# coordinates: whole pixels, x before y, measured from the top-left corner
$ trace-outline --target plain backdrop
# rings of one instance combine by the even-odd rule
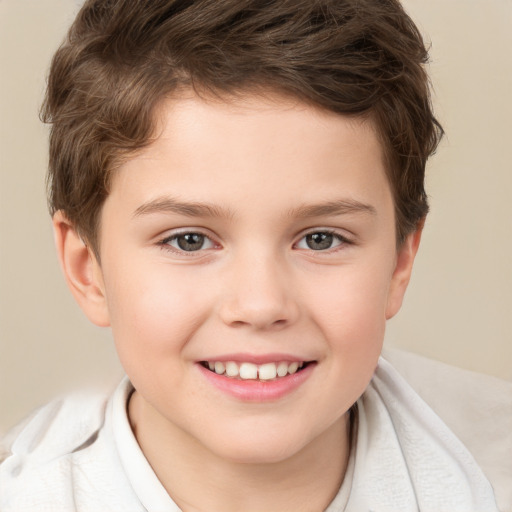
[[[510,154],[512,143],[512,2],[508,0],[407,0],[403,2],[431,45],[431,77],[435,89],[434,106],[447,134],[436,155],[429,163],[427,183],[431,207],[413,277],[402,312],[388,324],[386,343],[462,367],[512,380],[512,217],[509,210],[512,197],[512,168]],[[121,376],[109,332],[90,325],[67,290],[55,257],[50,219],[47,212],[44,181],[47,157],[47,128],[37,119],[49,62],[79,6],[78,0],[0,0],[0,359],[0,432],[58,393],[83,385],[112,386]]]

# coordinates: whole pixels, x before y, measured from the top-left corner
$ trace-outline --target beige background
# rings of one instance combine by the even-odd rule
[[[401,314],[389,324],[387,343],[457,365],[512,380],[512,217],[509,212],[512,195],[512,169],[510,153],[512,142],[512,2],[508,0],[406,0],[404,4],[432,44],[431,76],[436,90],[435,106],[448,134],[429,167],[428,188],[432,207],[410,289]],[[55,394],[83,384],[113,385],[121,373],[108,332],[89,325],[66,289],[54,253],[49,216],[46,209],[44,185],[47,130],[36,117],[44,89],[44,78],[52,52],[56,49],[80,2],[69,0],[0,0],[0,315],[0,432]]]

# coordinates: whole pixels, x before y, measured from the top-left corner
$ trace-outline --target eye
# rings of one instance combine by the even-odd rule
[[[193,232],[186,232],[173,235],[161,241],[162,246],[169,246],[179,251],[192,252],[214,248],[215,246],[214,242],[204,234]]]
[[[329,231],[316,231],[318,232],[313,232],[306,235],[297,243],[297,248],[302,249],[308,249],[316,251],[326,251],[324,250],[332,249],[345,243],[350,243],[347,239],[340,235]]]

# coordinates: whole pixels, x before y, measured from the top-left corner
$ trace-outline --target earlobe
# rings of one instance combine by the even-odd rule
[[[400,309],[411,275],[414,262],[419,246],[424,223],[424,220],[418,224],[418,228],[413,233],[409,234],[404,242],[397,252],[396,264],[393,273],[389,289],[387,306],[386,311],[386,319],[388,320],[397,314]]]
[[[53,217],[53,224],[55,241],[60,264],[67,283],[75,299],[91,322],[99,326],[105,327],[110,325],[103,278],[100,265],[91,249],[85,244],[63,212],[57,211]]]

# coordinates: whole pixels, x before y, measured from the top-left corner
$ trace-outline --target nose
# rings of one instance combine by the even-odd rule
[[[252,254],[246,258],[240,257],[232,267],[223,284],[224,292],[219,314],[223,322],[229,326],[238,327],[244,326],[259,330],[276,330],[281,329],[295,322],[299,315],[297,296],[294,292],[293,279],[284,262],[281,262],[272,254],[262,255]]]

